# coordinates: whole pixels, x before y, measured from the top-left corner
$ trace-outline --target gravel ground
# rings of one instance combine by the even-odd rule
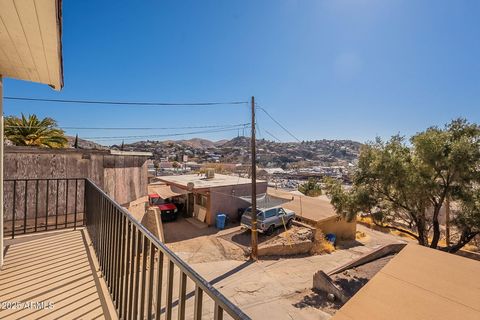
[[[351,297],[356,293],[377,273],[392,259],[394,255],[391,255],[384,257],[365,264],[345,271],[341,273],[330,276],[336,285],[343,289],[344,293],[349,297]]]
[[[259,233],[258,238],[259,246],[265,245],[280,244],[286,244],[286,245],[313,239],[313,235],[312,231],[308,228],[293,226],[286,231],[282,228],[277,228],[274,233],[275,234],[269,236],[261,233]],[[221,236],[221,238],[237,245],[241,247],[246,250],[250,247],[251,241],[251,234],[250,230],[238,230]]]
[[[390,255],[351,269],[349,269],[341,273],[331,276],[334,283],[344,291],[345,295],[350,298],[355,294],[377,273],[394,257],[394,255]],[[316,290],[307,289],[296,293],[296,297],[298,298],[298,302],[294,304],[295,307],[299,308],[314,307],[330,314],[334,314],[343,304],[337,300],[332,302],[327,299],[327,294],[324,292]]]

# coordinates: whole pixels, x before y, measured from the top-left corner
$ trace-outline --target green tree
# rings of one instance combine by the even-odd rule
[[[339,182],[332,180],[326,181],[326,191],[338,213],[352,220],[360,212],[371,212],[374,223],[391,229],[395,229],[411,235],[422,245],[438,248],[441,233],[439,219],[440,210],[448,197],[461,207],[452,221],[460,233],[459,242],[444,250],[454,252],[461,248],[480,232],[480,127],[460,118],[448,124],[443,128],[433,127],[413,136],[408,145],[403,137],[397,135],[385,142],[378,138],[375,142],[362,146],[358,166],[353,178],[353,186],[348,191],[342,188]]]
[[[322,194],[322,192],[320,184],[318,180],[314,178],[309,178],[308,181],[302,184],[298,187],[298,190],[305,195],[313,197],[318,196]]]
[[[14,116],[9,116],[5,118],[5,137],[8,139],[14,144],[18,146],[34,146],[48,148],[62,148],[67,146],[68,142],[63,130],[57,128],[57,124],[56,121],[48,117],[40,120],[35,114],[26,117],[22,113],[21,118]]]

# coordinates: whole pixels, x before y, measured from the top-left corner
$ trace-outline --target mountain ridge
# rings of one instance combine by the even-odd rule
[[[179,140],[170,140],[158,141],[146,140],[123,145],[123,149],[127,151],[145,151],[152,152],[156,160],[183,161],[185,155],[190,160],[202,162],[219,162],[244,163],[249,162],[250,146],[250,137],[239,136],[229,140],[212,141],[207,139],[196,138]],[[262,139],[257,139],[257,148],[258,160],[261,165],[283,165],[287,163],[310,162],[320,165],[325,164],[331,165],[340,162],[351,162],[357,159],[362,143],[351,140],[320,140],[296,142],[278,142]],[[112,145],[112,149],[121,149],[119,145]]]

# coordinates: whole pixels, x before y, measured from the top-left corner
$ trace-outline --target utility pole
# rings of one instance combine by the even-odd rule
[[[251,258],[254,260],[258,260],[258,247],[257,224],[257,219],[256,186],[256,150],[255,117],[255,103],[254,96],[252,96],[251,101],[251,117],[252,115],[251,124],[251,179],[252,187],[251,185],[252,197],[252,205],[251,212],[252,216],[251,221],[252,225],[251,236]]]

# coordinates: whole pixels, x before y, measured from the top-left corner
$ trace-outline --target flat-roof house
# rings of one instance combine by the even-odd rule
[[[243,197],[251,197],[251,180],[246,178],[239,177],[220,174],[215,174],[212,176],[196,174],[190,174],[188,175],[166,176],[159,177],[159,180],[169,185],[174,192],[183,193],[187,193],[185,196],[187,213],[200,221],[211,225],[215,225],[215,218],[218,213],[223,213],[228,215],[230,219],[236,220],[238,215],[238,210],[249,207],[250,205],[249,201]],[[267,185],[266,181],[257,180],[257,194],[265,194],[267,190]]]
[[[356,221],[354,220],[349,222],[337,214],[329,199],[325,196],[315,197],[310,197],[292,193],[279,189],[269,188],[268,191],[269,196],[283,199],[288,198],[291,200],[281,205],[282,207],[294,211],[299,219],[320,229],[325,234],[331,233],[336,235],[337,238],[343,240],[351,240],[355,239],[356,231]]]

